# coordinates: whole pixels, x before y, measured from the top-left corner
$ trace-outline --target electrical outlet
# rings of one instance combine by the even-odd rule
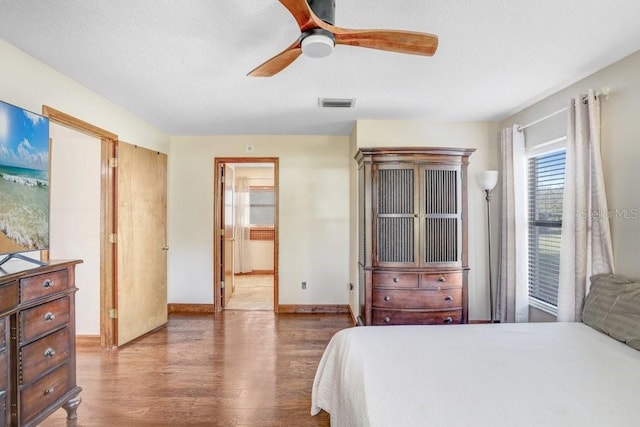
[[[304,290],[307,289],[307,282],[305,281],[304,280],[301,284],[301,288]]]

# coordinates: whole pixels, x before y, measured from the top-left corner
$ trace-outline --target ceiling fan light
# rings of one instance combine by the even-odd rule
[[[324,35],[317,34],[313,34],[306,37],[302,40],[301,45],[302,51],[304,55],[309,57],[316,58],[320,58],[328,56],[332,53],[334,46],[334,42],[331,38]]]

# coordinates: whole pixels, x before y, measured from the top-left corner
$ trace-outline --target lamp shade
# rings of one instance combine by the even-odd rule
[[[485,170],[487,171],[482,171],[477,174],[477,179],[479,184],[483,189],[489,191],[493,190],[497,183],[498,177],[498,170]]]

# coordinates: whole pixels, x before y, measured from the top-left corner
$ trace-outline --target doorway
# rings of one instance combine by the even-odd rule
[[[215,160],[215,185],[216,193],[214,263],[214,289],[216,311],[224,310],[265,310],[277,312],[278,308],[278,166],[278,158],[224,158]]]

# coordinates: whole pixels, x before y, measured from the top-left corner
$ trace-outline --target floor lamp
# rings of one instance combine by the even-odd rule
[[[491,224],[490,209],[491,193],[497,183],[498,175],[498,171],[494,170],[486,170],[478,173],[477,178],[481,188],[485,191],[486,197],[485,196],[487,215],[487,233],[488,255],[489,294],[490,310],[490,323],[494,323],[495,316],[494,305],[494,300],[492,280],[492,267],[491,244]]]

